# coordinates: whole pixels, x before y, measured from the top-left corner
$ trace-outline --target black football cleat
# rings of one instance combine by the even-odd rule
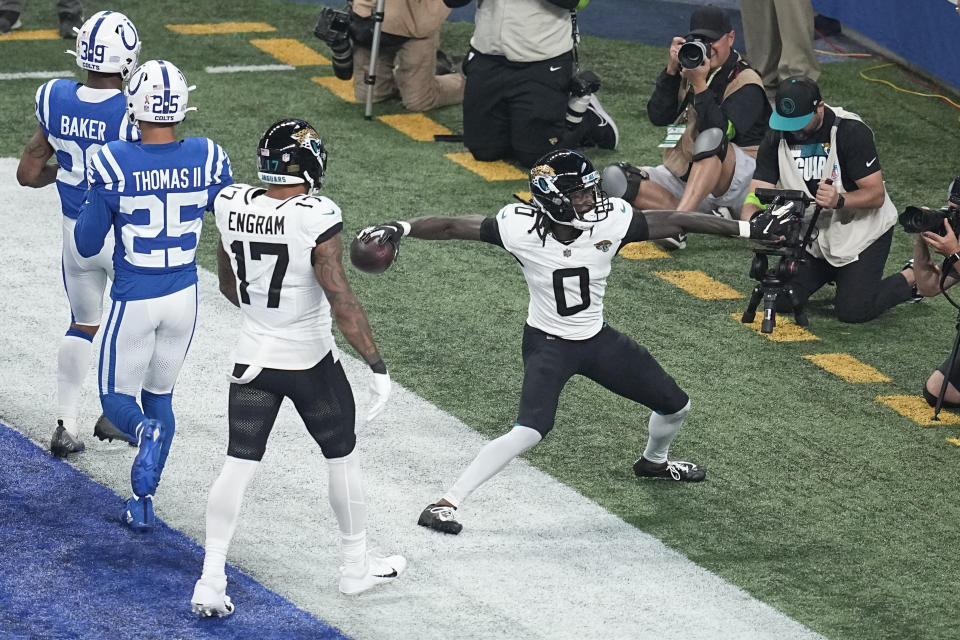
[[[462,529],[462,525],[454,519],[455,508],[447,505],[430,504],[424,509],[419,518],[418,525],[433,529],[440,532],[454,535],[459,534]]]
[[[101,441],[105,440],[111,442],[116,439],[126,442],[132,445],[136,445],[135,441],[131,439],[128,435],[118,429],[105,415],[101,415],[94,426],[94,435]]]
[[[51,453],[56,457],[64,458],[71,453],[78,453],[84,451],[85,446],[79,438],[73,436],[67,431],[63,425],[62,420],[57,420],[58,425],[52,438],[50,446]]]
[[[669,480],[687,482],[699,482],[705,480],[706,470],[691,462],[683,461],[668,461],[664,464],[653,463],[642,457],[633,464],[633,469],[637,477],[661,478]]]

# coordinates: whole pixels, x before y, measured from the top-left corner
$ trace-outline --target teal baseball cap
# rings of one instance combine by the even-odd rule
[[[769,125],[771,129],[782,131],[797,131],[804,128],[812,119],[814,114],[822,100],[819,87],[814,81],[805,76],[793,76],[782,81],[777,88],[774,105],[774,110],[769,119]]]

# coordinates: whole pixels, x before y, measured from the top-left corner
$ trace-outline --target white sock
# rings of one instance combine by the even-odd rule
[[[227,456],[220,474],[211,488],[206,511],[206,531],[205,554],[202,577],[220,578],[225,576],[225,564],[227,551],[235,530],[245,490],[257,469],[260,462]]]
[[[346,456],[339,458],[327,459],[328,467],[328,487],[329,501],[337,520],[341,534],[341,553],[345,566],[363,565],[366,561],[366,536],[365,531],[366,507],[359,459],[355,450]]]
[[[652,411],[649,421],[648,429],[649,433],[648,440],[643,456],[646,460],[656,463],[662,463],[667,461],[669,447],[679,430],[691,408],[689,399],[687,403],[680,411],[672,414],[662,415]]]
[[[467,468],[442,498],[457,507],[465,500],[481,485],[499,472],[512,460],[538,443],[542,438],[539,432],[529,427],[516,425],[511,431],[486,444]]]
[[[90,360],[92,352],[92,341],[75,335],[65,335],[60,342],[58,353],[57,413],[66,430],[75,437],[79,435],[79,429],[77,423],[77,418],[80,394],[85,377],[90,365]]]

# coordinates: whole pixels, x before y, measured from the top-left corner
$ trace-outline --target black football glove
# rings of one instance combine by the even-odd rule
[[[404,227],[400,222],[392,222],[379,225],[367,227],[359,231],[357,235],[357,239],[364,243],[375,241],[382,245],[388,242],[392,242],[395,246],[399,247],[400,242],[405,232]]]
[[[792,204],[786,204],[776,208],[771,208],[759,211],[752,216],[749,222],[750,226],[750,238],[761,242],[780,243],[788,236],[792,226],[798,222],[797,217],[794,213]]]

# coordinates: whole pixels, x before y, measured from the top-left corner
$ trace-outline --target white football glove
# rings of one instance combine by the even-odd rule
[[[367,423],[372,421],[381,414],[386,406],[391,391],[392,385],[389,373],[373,373],[368,389],[372,404],[367,415]]]

